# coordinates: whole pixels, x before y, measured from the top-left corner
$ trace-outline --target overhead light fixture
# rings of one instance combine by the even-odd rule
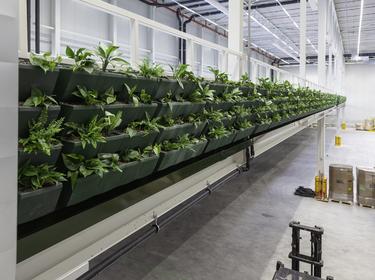
[[[359,25],[358,34],[357,51],[357,56],[359,57],[360,48],[361,34],[362,22],[363,16],[364,0],[361,0],[360,13]]]
[[[273,46],[280,50],[280,51],[284,53],[295,60],[296,61],[300,63],[300,60],[295,56],[288,51],[283,48],[277,44],[275,43],[273,43]]]

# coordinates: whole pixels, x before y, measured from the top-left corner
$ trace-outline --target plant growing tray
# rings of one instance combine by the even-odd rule
[[[176,87],[174,91],[174,96],[180,95],[182,97],[186,99],[188,96],[198,88],[198,86],[195,82],[187,80],[183,80],[182,83],[184,87],[182,89],[177,81]]]
[[[121,151],[125,151],[129,149],[140,148],[142,149],[150,145],[153,145],[159,133],[157,131],[146,133],[142,132],[139,132],[131,138],[129,135],[125,135],[121,145]]]
[[[255,134],[259,134],[264,132],[268,130],[270,126],[270,124],[266,124],[266,123],[264,124],[260,124],[256,125],[255,132],[254,130],[253,135]]]
[[[115,114],[118,112],[123,112],[126,104],[118,103],[107,105],[80,105],[64,103],[61,103],[61,109],[59,117],[64,117],[64,122],[72,122],[84,124],[88,123],[93,118],[96,116],[101,117],[105,115],[105,111],[111,112],[111,113]]]
[[[136,88],[135,92],[139,94],[144,89],[146,93],[151,95],[156,100],[156,96],[159,85],[159,79],[153,78],[147,78],[139,76],[125,76],[124,79],[125,77],[124,83],[128,85],[130,89],[131,87],[132,89],[135,85],[137,87]],[[129,96],[127,91],[125,87],[124,86],[124,90],[119,93],[119,99],[122,100],[129,101]]]
[[[163,98],[166,94],[170,92],[173,95],[178,84],[178,82],[177,81],[172,79],[163,78],[161,79],[160,79],[156,94],[154,98],[157,100]]]
[[[63,183],[63,191],[59,203],[59,207],[71,206],[86,200],[102,193],[101,184],[102,178],[95,174],[85,177],[79,177],[75,186],[73,188],[70,181]]]
[[[18,101],[24,101],[31,96],[31,92],[32,88],[37,88],[43,91],[45,94],[50,95],[54,94],[55,85],[59,75],[59,70],[44,72],[40,67],[34,66],[30,64],[19,64],[19,96]]]
[[[106,137],[106,143],[97,143],[97,147],[95,148],[91,145],[87,145],[83,149],[82,144],[78,139],[70,140],[72,139],[62,139],[63,147],[62,153],[74,153],[83,155],[86,158],[90,158],[94,157],[99,153],[115,153],[121,151],[121,147],[126,136],[125,133]]]
[[[253,94],[254,90],[254,88],[253,87],[245,86],[241,86],[239,87],[240,91],[242,91],[245,95],[249,95]]]
[[[108,88],[113,87],[115,92],[119,92],[123,91],[125,76],[122,74],[110,72],[95,72],[91,74],[83,71],[79,71],[75,72],[69,69],[61,69],[56,85],[55,90],[55,94],[58,100],[67,102],[77,100],[77,97],[71,94],[76,90],[78,85],[85,88],[92,90],[96,90],[101,93],[108,89]]]
[[[220,148],[228,145],[232,143],[236,135],[236,133],[231,133],[233,134],[219,138],[210,138],[204,152],[206,153],[211,151],[216,150]]]
[[[189,159],[196,157],[202,154],[207,144],[207,140],[203,141],[200,141],[202,142],[196,144],[190,149],[186,152],[186,158]]]
[[[21,148],[18,149],[18,165],[21,166],[28,161],[30,161],[30,164],[35,165],[39,165],[45,163],[52,164],[54,165],[57,161],[59,157],[60,153],[62,149],[62,144],[58,144],[54,146],[53,146],[51,150],[51,155],[49,156],[45,154],[40,151],[38,151],[35,153],[27,153]]]
[[[209,83],[209,87],[210,89],[215,91],[215,95],[220,95],[224,93],[226,91],[230,91],[234,89],[236,87],[234,86],[225,84],[215,83]]]
[[[194,125],[190,123],[183,123],[185,124],[177,125],[170,127],[161,128],[160,131],[159,136],[158,136],[156,141],[158,142],[162,142],[162,141],[171,139],[175,139],[179,136],[181,136],[185,134],[192,134],[194,130]]]
[[[18,109],[18,130],[19,138],[23,138],[28,136],[29,134],[29,122],[31,122],[31,120],[37,120],[43,108],[39,107],[34,107],[24,106],[20,105]],[[60,106],[54,105],[48,107],[48,115],[47,124],[48,124],[57,118],[60,112]]]
[[[173,117],[183,116],[187,116],[194,113],[198,113],[202,112],[205,106],[205,102],[194,103],[186,101],[184,102],[177,102],[159,103],[157,114],[157,116],[164,116],[169,115]]]
[[[206,108],[210,110],[218,110],[227,111],[231,109],[236,104],[231,102],[222,102],[218,103],[208,103],[206,104]]]
[[[246,108],[254,108],[256,107],[258,102],[255,100],[242,100],[244,101],[239,101],[234,105],[240,106],[244,106]]]
[[[250,137],[253,133],[254,132],[256,127],[254,126],[241,130],[237,130],[237,132],[233,142],[236,142],[241,140],[247,137]]]
[[[62,183],[55,184],[57,185],[42,188],[37,190],[22,191],[18,191],[18,224],[22,224],[27,222],[32,221],[38,218],[46,215],[55,211],[57,204],[59,198],[62,190]]]
[[[205,130],[207,125],[207,121],[204,121],[199,123],[193,124],[193,128],[192,135],[196,136],[194,137],[199,137],[205,133],[203,133]]]
[[[137,106],[132,105],[134,104],[124,104],[123,108],[124,108],[123,114],[122,117],[123,121],[121,127],[130,123],[134,121],[145,120],[147,115],[150,119],[154,117],[158,107],[158,103],[153,103],[151,104],[140,104]]]

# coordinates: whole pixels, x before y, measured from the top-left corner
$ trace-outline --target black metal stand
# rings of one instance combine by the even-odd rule
[[[300,262],[307,263],[311,265],[311,275],[317,277],[321,277],[321,273],[323,265],[322,256],[322,236],[324,232],[323,228],[317,226],[313,227],[306,226],[302,225],[298,222],[292,222],[288,225],[292,228],[292,250],[288,257],[292,259],[292,269],[299,272],[300,266]],[[300,253],[300,239],[301,241],[300,232],[301,230],[310,232],[311,236],[310,243],[311,241],[311,256],[305,255]]]

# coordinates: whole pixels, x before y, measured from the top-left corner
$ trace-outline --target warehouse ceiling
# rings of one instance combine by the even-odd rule
[[[282,58],[281,63],[298,63],[299,49],[299,0],[253,0],[251,9],[253,18],[251,22],[251,39],[253,46],[277,58]],[[182,8],[183,13],[189,16],[194,15],[195,19],[203,22],[209,26],[221,31],[226,31],[228,26],[228,18],[224,10],[214,4],[218,1],[223,7],[228,8],[228,0],[166,0],[162,3],[169,3],[178,7]],[[344,46],[344,51],[348,60],[354,59],[357,53],[357,47],[359,28],[361,4],[361,0],[334,0]],[[359,52],[363,59],[375,57],[375,0],[364,0],[360,45]],[[314,62],[317,55],[318,41],[318,13],[313,4],[318,1],[312,1],[307,6],[307,54],[309,62]],[[245,0],[244,9],[245,9],[244,20],[244,34],[246,37],[247,31],[247,0]]]

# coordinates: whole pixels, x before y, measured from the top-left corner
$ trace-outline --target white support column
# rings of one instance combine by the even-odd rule
[[[61,54],[61,1],[59,0],[54,0],[51,6],[52,6],[52,11],[54,22],[54,30],[52,38],[52,43],[51,50],[53,55],[56,56],[60,54]]]
[[[24,58],[28,57],[28,53],[27,32],[27,6],[26,1],[20,0],[18,0],[19,4],[19,18],[18,35],[19,39],[18,44],[18,48],[20,57],[24,57]]]
[[[203,75],[204,61],[203,51],[203,47],[201,44],[199,47],[199,53],[198,51],[199,57],[200,64],[199,67],[198,75],[201,76]],[[203,27],[202,27],[200,28],[199,29],[199,37],[203,39],[204,35],[203,37]]]
[[[0,230],[1,234],[0,243],[0,279],[9,280],[15,280],[16,264],[17,212],[17,159],[18,127],[18,49],[21,48],[20,53],[27,51],[27,42],[22,41],[26,38],[20,38],[20,46],[19,43],[19,31],[23,31],[26,26],[21,21],[22,28],[19,29],[19,12],[25,12],[26,1],[18,1],[0,0],[0,32],[1,36],[0,51],[0,83],[1,87],[0,118],[0,172],[1,184],[0,207]],[[21,8],[19,11],[19,3]]]
[[[118,38],[117,33],[118,35],[117,28],[117,21],[115,16],[109,14],[109,29],[110,39],[114,45],[117,45],[118,43]],[[117,0],[112,0],[109,2],[113,5],[117,5]],[[61,1],[59,0],[54,0],[57,1]]]
[[[243,0],[229,0],[228,6],[229,10],[228,21],[228,48],[232,50],[237,51],[243,53]],[[240,72],[241,72],[240,68],[241,58],[231,54],[228,57],[228,72],[233,80],[238,80],[240,77]]]
[[[327,81],[326,83],[328,88],[331,89],[332,87],[332,85],[334,85],[332,80],[333,78],[333,64],[332,57],[333,53],[332,46],[329,46],[328,57],[328,70]]]
[[[130,22],[131,31],[130,50],[130,54],[131,66],[134,68],[138,68],[139,56],[139,24],[137,20],[133,19],[131,19]]]
[[[324,117],[317,121],[317,132],[318,130],[317,139],[317,175],[324,176],[325,168],[325,117]]]
[[[318,78],[319,84],[325,86],[326,84],[326,64],[325,60],[326,54],[327,20],[327,2],[329,1],[323,0],[318,2],[318,8]]]
[[[300,76],[304,79],[306,79],[306,12],[307,8],[306,10],[307,3],[306,5],[306,0],[301,0],[300,3],[300,39],[299,37],[300,43],[300,61],[299,72]],[[303,85],[304,87],[304,83],[303,81]]]
[[[247,61],[247,68],[248,76],[251,80],[251,70],[252,72],[251,65],[251,10],[252,0],[246,0],[248,1],[248,5],[247,22]]]
[[[151,61],[155,63],[156,59],[156,42],[155,31],[153,28],[149,28],[148,30],[149,34],[149,46],[151,53],[150,52],[151,60]],[[156,8],[156,6],[151,6],[149,7],[150,15],[150,19],[155,20]]]
[[[195,50],[194,43],[191,39],[187,39],[186,42],[186,63],[191,66],[190,67],[193,72],[195,72]]]

